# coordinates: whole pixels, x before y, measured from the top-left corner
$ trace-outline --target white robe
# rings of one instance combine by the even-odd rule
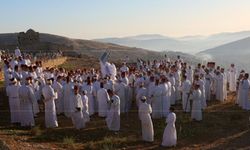
[[[176,102],[176,96],[175,92],[176,94],[175,82],[175,78],[174,77],[170,77],[169,80],[171,83],[171,95],[170,99],[171,105],[174,105]]]
[[[125,77],[121,79],[123,83],[127,86],[129,85],[129,81],[127,77]]]
[[[33,113],[32,107],[32,103],[35,101],[35,97],[33,89],[28,85],[22,85],[19,89],[20,108],[20,112],[21,120],[20,118],[21,124],[21,126],[34,126],[35,124]]]
[[[110,129],[108,130],[115,131],[119,131],[120,129],[120,98],[116,95],[112,96],[111,98],[113,101],[113,103],[111,103],[110,110],[108,111],[106,120],[107,126]]]
[[[172,93],[172,85],[170,81],[167,82],[168,88],[168,97],[170,105],[171,106],[172,105],[171,101]]]
[[[224,78],[223,83],[223,96],[224,100],[227,100],[227,79],[225,73],[223,73]]]
[[[35,96],[35,101],[33,101],[33,111],[35,117],[39,112],[40,112],[38,102],[39,94],[38,96],[39,92],[39,87],[37,83],[34,83],[29,86],[33,89]]]
[[[12,59],[10,63],[9,63],[12,69],[14,69],[15,66],[18,65],[18,61],[14,59]]]
[[[11,116],[11,123],[20,123],[21,116],[20,115],[20,104],[19,93],[18,93],[20,86],[18,85],[8,85],[6,89],[7,95],[9,99],[9,104]]]
[[[181,95],[179,90],[181,82],[181,79],[180,74],[181,74],[179,70],[178,71],[174,73],[175,81],[175,90],[176,88],[175,93],[176,94],[175,97],[176,100],[180,100],[181,99]]]
[[[123,113],[126,111],[127,99],[127,86],[122,82],[120,83],[115,84],[115,93],[119,96],[120,100],[120,112]]]
[[[250,106],[249,95],[250,85],[250,81],[248,80],[243,80],[242,87],[242,95],[243,109],[248,110],[250,110]]]
[[[216,76],[216,99],[221,101],[222,103],[224,100],[224,76],[221,74],[220,74]]]
[[[212,75],[209,73],[210,74],[206,74],[205,77],[205,99],[208,101],[212,100],[211,99],[211,88],[212,82],[213,78],[212,80]]]
[[[150,105],[146,103],[142,103],[139,108],[139,117],[141,121],[142,131],[142,137],[144,141],[153,142],[154,140],[154,132],[152,120],[150,114],[152,113],[152,109]]]
[[[57,99],[55,99],[56,109],[57,114],[60,114],[64,112],[64,108],[63,95],[63,87],[59,82],[55,81],[52,86],[55,91],[57,94]]]
[[[90,120],[89,115],[88,100],[88,97],[86,95],[82,95],[82,99],[83,109],[82,109],[84,121],[87,122],[91,121]]]
[[[155,86],[153,92],[152,109],[152,118],[161,118],[163,114],[162,113],[163,106],[162,101],[162,88],[158,85],[159,86]]]
[[[56,109],[55,104],[56,92],[55,94],[54,90],[51,85],[47,85],[42,89],[43,97],[44,95],[45,111],[45,124],[46,128],[51,128],[58,127],[57,117],[56,114]]]
[[[71,104],[70,99],[71,95],[72,97],[73,91],[73,84],[71,83],[66,83],[63,87],[63,95],[64,109],[64,113],[66,117],[70,117],[71,113],[70,115],[70,102]]]
[[[93,85],[84,85],[82,90],[86,90],[87,92],[86,96],[88,97],[88,102],[89,110],[89,114],[90,116],[94,114],[97,110],[95,110],[95,106],[94,93],[94,89]]]
[[[85,127],[85,122],[84,117],[82,111],[83,107],[82,98],[80,94],[75,95],[74,93],[71,98],[72,102],[71,100],[72,103],[71,112],[72,113],[71,116],[73,124],[76,129],[81,129]],[[80,108],[80,110],[75,109],[77,108]]]
[[[192,96],[193,100],[192,107],[191,118],[197,120],[197,121],[201,121],[202,119],[202,108],[201,104],[202,94],[199,88],[198,90],[194,90]]]
[[[243,102],[243,98],[242,100],[243,96],[242,98],[243,94],[242,90],[243,92],[242,88],[243,80],[241,80],[240,79],[239,84],[237,95],[237,98],[236,103],[240,105],[239,106],[242,108],[244,103]]]
[[[234,92],[236,91],[237,75],[236,68],[231,67],[229,70],[229,91]]]
[[[202,79],[200,79],[197,81],[194,82],[200,86],[201,94],[201,105],[202,109],[205,109],[207,106],[206,99],[205,94],[206,96],[205,89],[205,81]]]
[[[101,117],[106,117],[107,115],[108,106],[109,96],[106,89],[102,88],[100,89],[99,89],[97,93],[98,109],[98,115]]]
[[[167,117],[168,113],[169,113],[170,103],[169,90],[168,92],[169,88],[167,84],[168,83],[163,83],[165,84],[160,84],[160,85],[162,89],[162,109],[163,113],[162,111],[164,117]]]
[[[155,82],[150,82],[147,90],[148,94],[147,92],[147,103],[152,105],[152,101],[153,97],[152,98],[154,88],[155,86]]]
[[[166,119],[167,126],[166,127],[164,131],[162,144],[160,145],[168,147],[175,146],[177,143],[177,136],[175,124],[176,118],[176,114],[172,112],[173,113],[169,113]]]
[[[190,95],[188,94],[190,94],[191,86],[192,86],[190,81],[187,79],[182,83],[182,88],[181,86],[182,92],[182,107],[185,113],[186,112],[190,112],[190,98],[189,100]]]
[[[15,56],[18,57],[22,56],[21,52],[19,48],[18,48],[16,49],[15,50]]]
[[[141,99],[143,96],[147,96],[147,89],[143,87],[141,88],[139,88],[136,95],[136,102],[138,109],[141,103]]]
[[[212,71],[211,73],[212,77],[211,84],[211,95],[215,96],[216,98],[216,94],[217,90],[216,92],[217,82],[217,75],[215,75]]]
[[[125,65],[121,67],[120,70],[122,72],[128,72],[129,70],[129,68]]]
[[[191,69],[187,69],[186,72],[187,79],[192,83],[193,81],[193,70]]]
[[[94,108],[97,112],[98,110],[98,106],[97,93],[100,88],[100,82],[99,81],[95,81],[93,84],[93,89],[94,103]]]

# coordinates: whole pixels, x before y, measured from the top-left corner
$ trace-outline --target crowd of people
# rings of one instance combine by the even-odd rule
[[[106,120],[108,129],[116,132],[120,130],[120,113],[128,113],[134,106],[137,108],[142,130],[142,140],[149,142],[154,142],[154,131],[152,119],[156,119],[165,118],[167,124],[163,134],[162,146],[175,146],[177,143],[177,135],[175,127],[176,115],[174,105],[181,104],[183,112],[189,112],[193,120],[198,121],[202,121],[202,112],[207,106],[207,102],[215,99],[223,102],[228,100],[227,95],[229,92],[236,93],[235,103],[246,110],[250,110],[250,103],[248,95],[250,86],[248,75],[244,70],[238,72],[233,63],[228,69],[217,66],[207,66],[200,64],[193,66],[187,63],[179,56],[174,61],[166,57],[160,60],[146,61],[141,61],[137,62],[137,66],[127,66],[126,61],[119,69],[113,64],[109,64],[113,69],[105,68],[105,63],[101,70],[91,69],[80,69],[67,71],[63,68],[43,68],[41,61],[32,62],[30,56],[24,56],[18,48],[14,55],[6,57],[2,56],[4,63],[3,69],[7,95],[9,99],[9,104],[11,115],[11,123],[30,127],[35,126],[35,118],[40,111],[45,111],[45,126],[48,128],[58,127],[57,115],[64,115],[72,120],[73,125],[76,129],[80,129],[84,128],[87,122],[91,121],[91,116],[96,114]],[[44,110],[39,109],[42,102],[44,105]]]

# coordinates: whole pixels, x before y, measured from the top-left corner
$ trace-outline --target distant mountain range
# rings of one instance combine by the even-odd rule
[[[118,38],[111,38],[97,39],[93,39],[96,41],[108,43],[112,43],[121,45],[126,46],[142,48],[157,51],[166,51],[164,50],[179,51],[189,53],[193,53],[193,54],[204,50],[209,49],[225,44],[239,40],[249,37],[250,37],[250,31],[243,31],[241,32],[231,32],[233,33],[228,32],[216,34],[208,36],[204,36],[198,35],[192,36],[178,37],[180,38],[169,37],[157,34],[148,34],[133,36]]]
[[[203,60],[215,60],[219,63],[223,64],[226,68],[230,63],[234,63],[237,64],[239,68],[244,69],[250,72],[250,37],[248,37],[240,40],[228,43],[211,49],[208,49],[198,53],[197,55],[203,57]]]

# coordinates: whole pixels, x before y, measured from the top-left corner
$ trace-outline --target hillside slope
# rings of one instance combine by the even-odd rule
[[[138,58],[149,59],[153,59],[155,58],[164,57],[166,52],[157,52],[144,49],[140,48],[123,46],[115,44],[100,42],[90,40],[74,39],[56,35],[45,33],[39,33],[39,40],[32,42],[29,41],[32,36],[38,33],[31,29],[30,29],[25,33],[22,34],[27,34],[27,38],[24,38],[24,44],[20,45],[18,43],[18,37],[19,33],[0,34],[0,49],[8,50],[12,51],[16,48],[17,44],[23,52],[25,50],[29,52],[32,51],[55,51],[60,50],[66,52],[73,52],[79,54],[83,54],[84,57],[89,56],[99,57],[103,52],[107,50],[111,52],[111,59],[122,59],[128,56],[132,61]],[[182,56],[186,58],[191,61],[193,60],[192,55],[182,53]],[[172,57],[176,57],[177,53],[171,52],[169,55]],[[146,37],[143,36],[141,37],[133,37],[136,39],[141,39]],[[155,35],[154,38],[161,38]],[[153,38],[151,36],[145,38]]]
[[[250,71],[250,59],[249,61],[250,55],[250,37],[247,38],[233,42],[223,45],[210,49],[203,51],[197,54],[200,56],[210,57],[210,58],[219,62],[223,64],[230,63],[234,63],[238,64],[240,68]]]

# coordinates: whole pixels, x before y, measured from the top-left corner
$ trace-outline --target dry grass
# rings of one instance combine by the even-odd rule
[[[40,136],[42,134],[42,130],[41,130],[40,126],[36,126],[30,130],[31,135],[34,136]]]
[[[63,144],[65,148],[74,149],[75,149],[75,141],[73,137],[65,137],[63,140]]]
[[[46,62],[43,62],[43,66],[44,68],[49,67],[56,67],[60,65],[65,63],[67,59],[67,57],[62,57],[52,60],[50,60]]]
[[[88,69],[92,68],[99,69],[100,67],[99,60],[97,58],[89,56],[84,55],[82,58],[78,58],[68,57],[65,62],[66,63],[64,63],[58,66],[61,67],[62,67],[66,69],[67,70],[84,69],[84,68]]]

